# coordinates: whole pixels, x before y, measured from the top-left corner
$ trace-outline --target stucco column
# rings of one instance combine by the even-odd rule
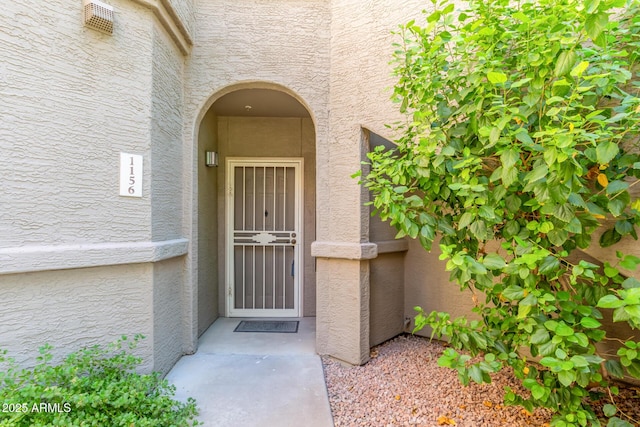
[[[316,325],[317,351],[355,365],[364,364],[369,358],[370,324],[370,260],[377,257],[377,245],[368,241],[369,209],[365,204],[368,199],[368,193],[351,175],[358,170],[366,152],[367,139],[359,126],[347,125],[343,130],[345,138],[332,138],[327,151],[319,150],[318,155],[320,161],[325,154],[329,157],[328,168],[318,168],[318,183],[326,183],[317,187],[317,230],[318,240],[311,244],[311,253],[316,259]],[[333,126],[337,133],[339,127]]]
[[[317,307],[316,324],[317,350],[319,354],[325,354],[355,365],[364,364],[369,358],[369,259],[377,256],[376,245],[369,243],[358,244],[315,242],[312,246],[312,254],[317,257]],[[335,258],[340,256],[345,258]]]

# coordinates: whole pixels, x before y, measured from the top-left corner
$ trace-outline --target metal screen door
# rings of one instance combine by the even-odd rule
[[[301,175],[302,161],[289,159],[260,161],[253,159],[229,159],[227,163],[227,181],[228,185],[227,206],[227,259],[228,315],[247,317],[296,317],[300,315],[299,310],[301,266],[300,244],[302,240],[301,232],[302,194]]]

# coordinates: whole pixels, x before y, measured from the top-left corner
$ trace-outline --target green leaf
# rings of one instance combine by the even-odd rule
[[[560,262],[555,256],[549,255],[543,259],[543,262],[539,266],[539,273],[546,275],[553,272],[557,271],[560,267]]]
[[[608,17],[607,13],[603,12],[599,12],[594,14],[588,15],[585,24],[585,30],[588,36],[593,40],[599,37],[602,32],[606,27],[608,23]]]
[[[568,238],[568,232],[565,230],[559,229],[561,230],[555,229],[550,231],[547,235],[547,238],[548,236],[550,242],[555,246],[561,246],[565,243]]]
[[[605,416],[607,417],[611,417],[617,413],[617,407],[611,404],[605,404],[602,409]]]
[[[538,384],[536,384],[532,386],[531,391],[532,397],[538,400],[539,400],[543,398],[546,392],[546,388]]]
[[[469,368],[469,375],[473,381],[479,384],[483,384],[483,377],[482,372],[479,366],[477,365],[471,365]]]
[[[619,217],[623,213],[626,208],[628,204],[628,200],[629,198],[628,193],[623,193],[628,197],[622,197],[620,196],[615,198],[608,201],[607,206],[608,209],[614,217]],[[617,229],[614,228],[614,232],[615,230],[617,234]]]
[[[518,177],[518,170],[514,167],[510,167],[508,168],[504,168],[502,169],[501,178],[503,183],[505,187],[509,187],[512,184],[517,181]]]
[[[459,220],[457,229],[460,230],[467,227],[473,220],[475,218],[473,214],[470,212],[465,212],[460,218]]]
[[[624,305],[624,302],[620,300],[617,296],[609,294],[610,295],[606,295],[599,300],[596,306],[600,308],[616,308],[620,307]]]
[[[610,418],[608,422],[606,427],[634,427],[634,425],[628,422],[617,417],[612,417],[614,418]]]
[[[498,270],[504,268],[506,264],[505,260],[499,255],[495,253],[491,253],[486,255],[483,261],[484,266],[488,269],[493,270]]]
[[[640,280],[637,279],[633,277],[628,277],[630,278],[625,279],[622,284],[622,287],[626,289],[636,288],[640,288]]]
[[[589,329],[598,328],[603,325],[599,322],[599,321],[593,318],[589,317],[584,317],[580,320],[580,324],[584,327]]]
[[[597,144],[596,153],[597,162],[602,165],[608,164],[619,152],[619,148],[617,144],[609,140]]]
[[[499,72],[493,72],[493,71],[487,73],[487,77],[490,82],[495,85],[502,84],[506,82],[507,78],[506,74]]]
[[[629,187],[628,183],[620,180],[610,181],[606,188],[606,194],[611,195],[621,191],[625,190]]]
[[[557,60],[555,65],[554,74],[559,77],[564,75],[570,72],[574,65],[577,59],[576,53],[572,50],[565,50],[560,53]]]
[[[527,131],[521,128],[522,130],[516,133],[515,136],[517,140],[523,143],[528,144],[533,144],[533,140],[532,139],[529,135]]]
[[[617,308],[613,311],[613,315],[612,318],[614,322],[620,322],[627,321],[631,318],[630,316],[625,309],[627,307],[623,306],[622,306]]]
[[[605,368],[608,373],[612,376],[617,378],[621,378],[624,376],[624,372],[622,366],[618,360],[610,359],[609,359],[605,361]]]
[[[497,127],[493,127],[490,132],[489,137],[489,139],[490,143],[495,144],[498,140],[500,136],[501,132],[501,130]]]
[[[600,245],[603,247],[607,247],[611,246],[620,241],[622,236],[613,228],[606,231],[600,236]]]
[[[542,344],[549,341],[550,339],[550,335],[546,329],[542,328],[537,328],[533,334],[532,336],[531,334],[530,342],[537,345]]]
[[[537,181],[545,177],[548,173],[548,167],[545,163],[536,167],[535,167],[529,172],[525,175],[524,180],[528,183],[532,183]]]
[[[575,371],[561,371],[559,372],[558,373],[558,379],[560,383],[566,387],[569,387],[576,379],[576,375]]]
[[[582,75],[589,65],[589,62],[585,61],[582,61],[572,69],[570,75],[574,77],[582,76]]]
[[[592,14],[598,10],[598,6],[600,5],[601,0],[585,0],[585,5],[587,14]]]
[[[504,169],[510,168],[512,166],[518,161],[519,157],[518,150],[510,148],[506,150],[501,154],[500,158]]]
[[[557,327],[555,331],[556,334],[560,336],[570,336],[574,334],[574,330],[563,322],[560,322]]]
[[[623,236],[632,233],[634,229],[634,227],[632,223],[626,220],[618,220],[615,225],[614,228],[619,234]]]
[[[484,241],[487,240],[487,228],[485,222],[481,220],[476,220],[470,225],[469,229],[471,233],[474,237],[480,241]]]
[[[511,285],[507,287],[507,288],[503,290],[502,294],[504,298],[511,300],[518,300],[523,298],[524,296],[524,289],[519,286],[515,285]]]
[[[573,219],[574,215],[574,209],[569,203],[565,203],[567,204],[557,205],[554,209],[552,215],[564,222],[569,223]]]

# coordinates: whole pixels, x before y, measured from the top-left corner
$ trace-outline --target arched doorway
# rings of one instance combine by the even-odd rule
[[[274,317],[315,315],[315,263],[310,254],[310,244],[315,238],[315,127],[309,111],[292,92],[284,88],[268,84],[247,84],[224,89],[216,94],[199,126],[198,143],[198,334],[202,333],[218,316]],[[217,153],[217,166],[206,166],[206,152]]]

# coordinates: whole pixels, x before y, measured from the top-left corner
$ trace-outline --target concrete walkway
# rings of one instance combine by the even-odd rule
[[[182,357],[166,377],[176,388],[176,400],[186,400],[188,396],[196,399],[200,412],[199,419],[207,427],[301,427],[334,427],[329,404],[321,360],[315,352],[315,318],[300,318],[298,333],[260,333],[232,332],[242,319],[220,318],[201,336],[196,354]]]

